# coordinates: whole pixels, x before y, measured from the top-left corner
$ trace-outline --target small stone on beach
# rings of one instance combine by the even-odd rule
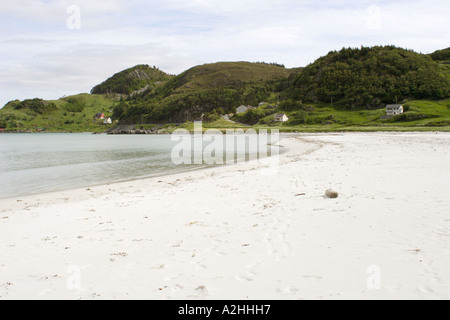
[[[333,199],[335,199],[339,197],[339,193],[331,189],[330,189],[325,192],[326,197]]]

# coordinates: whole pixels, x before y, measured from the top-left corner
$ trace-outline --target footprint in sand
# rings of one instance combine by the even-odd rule
[[[430,283],[434,283],[437,284],[441,282],[442,281],[437,272],[433,269],[432,264],[433,266],[433,261],[429,261],[429,262],[424,263],[425,270],[422,274],[426,277],[427,277]]]
[[[265,241],[268,247],[268,253],[271,255],[275,255],[276,260],[279,261],[288,257],[292,253],[292,248],[290,244],[287,240],[288,231],[290,227],[291,221],[290,217],[286,214],[282,215],[282,214],[278,212],[273,212],[273,221],[268,230],[266,234]]]
[[[304,279],[314,281],[320,281],[324,278],[320,276],[310,275],[305,275],[301,277]]]
[[[306,183],[303,181],[296,178],[292,178],[290,181],[290,185],[293,190],[299,189],[300,188],[306,188]]]
[[[299,292],[299,289],[298,289],[294,287],[291,287],[287,286],[289,287],[284,287],[277,289],[278,292],[282,294],[287,295],[295,294]]]
[[[430,289],[432,288],[426,287],[418,287],[418,290],[422,293],[431,294],[429,293],[434,293],[434,290]]]
[[[250,282],[255,281],[256,276],[257,278],[257,273],[253,271],[250,271],[257,265],[251,265],[246,268],[250,270],[243,275],[244,276],[236,276],[235,278],[240,281],[245,281]]]
[[[220,258],[221,257],[227,256],[226,255],[226,253],[222,252],[215,252],[215,255]]]
[[[241,282],[251,282],[255,280],[251,277],[247,275],[243,275],[245,276],[235,276],[235,279]]]

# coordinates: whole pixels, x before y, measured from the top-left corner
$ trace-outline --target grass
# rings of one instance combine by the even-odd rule
[[[231,129],[245,129],[266,130],[277,129],[281,132],[354,132],[397,131],[401,132],[412,131],[435,131],[450,132],[450,99],[440,101],[418,100],[406,102],[409,109],[404,115],[385,120],[380,119],[385,115],[385,109],[371,110],[344,110],[337,107],[316,105],[310,111],[301,113],[304,124],[295,124],[299,116],[299,111],[284,112],[290,117],[290,121],[286,123],[273,123],[273,116],[284,111],[277,109],[270,110],[270,115],[266,116],[253,126],[230,122],[223,119],[203,124],[203,130],[216,129],[224,132]],[[9,131],[37,132],[39,128],[47,132],[104,132],[108,127],[103,125],[102,121],[93,121],[95,114],[100,112],[105,113],[106,117],[110,117],[112,109],[117,102],[109,99],[102,95],[94,95],[82,94],[48,102],[52,102],[57,106],[56,110],[44,115],[40,115],[25,109],[15,110],[12,104],[1,110],[0,119],[14,118],[18,126],[14,128],[8,128]],[[154,124],[136,125],[137,128],[151,129],[155,128],[162,129],[169,133],[177,129],[186,129],[193,132],[195,123],[189,122],[184,124]],[[84,106],[84,110],[80,112],[67,112],[65,108],[69,105],[70,98],[77,98]],[[268,107],[262,105],[263,109]]]
[[[207,89],[211,89],[234,86],[238,83],[245,83],[264,84],[268,81],[275,80],[283,77],[287,77],[296,70],[284,68],[277,66],[258,63],[240,62],[219,62],[219,63],[200,65],[190,69],[173,79],[171,84],[173,89],[173,94],[181,94],[195,92]]]
[[[446,77],[450,82],[450,61],[440,61],[439,63],[441,70],[441,71]]]
[[[338,107],[319,105],[311,106],[310,111],[286,111],[278,109],[270,111],[268,115],[262,118],[253,128],[258,129],[277,129],[283,132],[347,132],[362,131],[366,132],[381,131],[450,131],[450,99],[439,101],[420,100],[410,101],[405,104],[409,110],[402,115],[389,119],[382,119],[386,114],[385,109],[369,110],[364,109],[356,110],[345,110]],[[274,123],[274,115],[277,113],[286,113],[290,119],[287,123]],[[264,107],[257,108],[264,115]]]
[[[298,111],[287,112],[277,109],[268,109],[270,114],[262,119],[256,124],[252,126],[237,123],[233,123],[222,119],[209,123],[203,123],[203,131],[214,129],[226,132],[226,130],[241,129],[246,130],[250,129],[261,130],[270,130],[277,129],[281,132],[287,133],[292,132],[385,132],[393,131],[398,132],[409,132],[413,131],[422,132],[433,131],[450,132],[450,99],[439,101],[418,100],[406,102],[410,109],[403,115],[407,118],[404,119],[400,116],[385,120],[381,118],[386,114],[385,109],[369,110],[344,110],[337,107],[317,105],[312,108],[312,111],[306,112],[305,123],[299,125],[294,123],[297,121]],[[170,133],[177,129],[185,129],[191,132],[194,132],[194,123],[190,122],[181,125],[167,124],[163,127],[162,125],[148,125],[143,127],[149,129],[158,126],[165,129],[166,133]],[[286,123],[275,123],[273,120],[276,113],[285,113],[290,117],[290,121]],[[265,110],[268,106],[262,106],[257,109]]]
[[[205,124],[204,123],[204,127],[208,129],[226,129],[249,128],[249,126],[242,124],[233,123],[228,121],[224,119],[221,119],[214,122]]]
[[[48,113],[42,114],[38,114],[30,110],[25,109],[15,110],[14,103],[9,104],[2,109],[0,115],[0,120],[3,120],[10,124],[6,131],[12,131],[35,132],[39,130],[50,132],[103,132],[107,128],[101,120],[94,121],[94,116],[98,113],[104,113],[106,117],[111,117],[116,102],[101,95],[81,94],[47,102],[56,104],[57,109]],[[71,98],[82,104],[84,108],[82,112],[73,112],[67,111],[66,107],[70,106],[69,102]]]
[[[426,115],[426,118],[412,121],[406,121],[399,116],[392,119],[384,120],[380,119],[385,115],[385,109],[371,110],[344,110],[328,106],[316,106],[313,111],[309,113],[305,120],[310,124],[292,125],[295,116],[295,112],[285,112],[291,118],[290,122],[284,123],[274,123],[273,118],[274,114],[283,112],[275,109],[271,115],[261,119],[259,123],[253,126],[249,126],[240,124],[234,124],[223,119],[210,123],[203,123],[203,130],[217,129],[223,132],[232,129],[242,129],[244,130],[253,129],[257,131],[262,130],[271,130],[276,129],[284,133],[305,132],[303,133],[334,132],[435,132],[450,132],[450,99],[441,101],[411,101],[407,103],[409,109],[404,115],[420,115]],[[187,123],[177,128],[182,128],[194,132],[194,123]],[[173,132],[169,127],[167,133]]]

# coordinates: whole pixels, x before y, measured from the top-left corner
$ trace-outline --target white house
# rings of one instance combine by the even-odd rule
[[[110,118],[105,118],[103,122],[104,125],[111,125],[112,123],[112,119]]]
[[[242,105],[240,106],[235,110],[237,110],[237,114],[241,114],[247,112],[249,110],[247,106]]]
[[[277,114],[275,117],[275,122],[285,122],[289,121],[289,119],[287,115],[285,114]]]
[[[394,105],[387,105],[386,109],[387,115],[387,116],[391,117],[402,114],[404,113],[404,109],[403,105],[400,105],[396,104]]]

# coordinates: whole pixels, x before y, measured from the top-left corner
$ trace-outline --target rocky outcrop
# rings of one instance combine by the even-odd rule
[[[156,134],[160,134],[164,133],[164,130],[160,130],[162,129],[156,127],[151,129],[144,129],[140,128],[138,129],[133,125],[120,125],[116,127],[109,129],[106,133],[110,135],[143,135]]]
[[[108,134],[113,135],[135,135],[133,134],[139,135],[158,134],[162,133],[157,130],[147,130],[137,129],[133,129],[131,130],[116,130],[108,133]]]

